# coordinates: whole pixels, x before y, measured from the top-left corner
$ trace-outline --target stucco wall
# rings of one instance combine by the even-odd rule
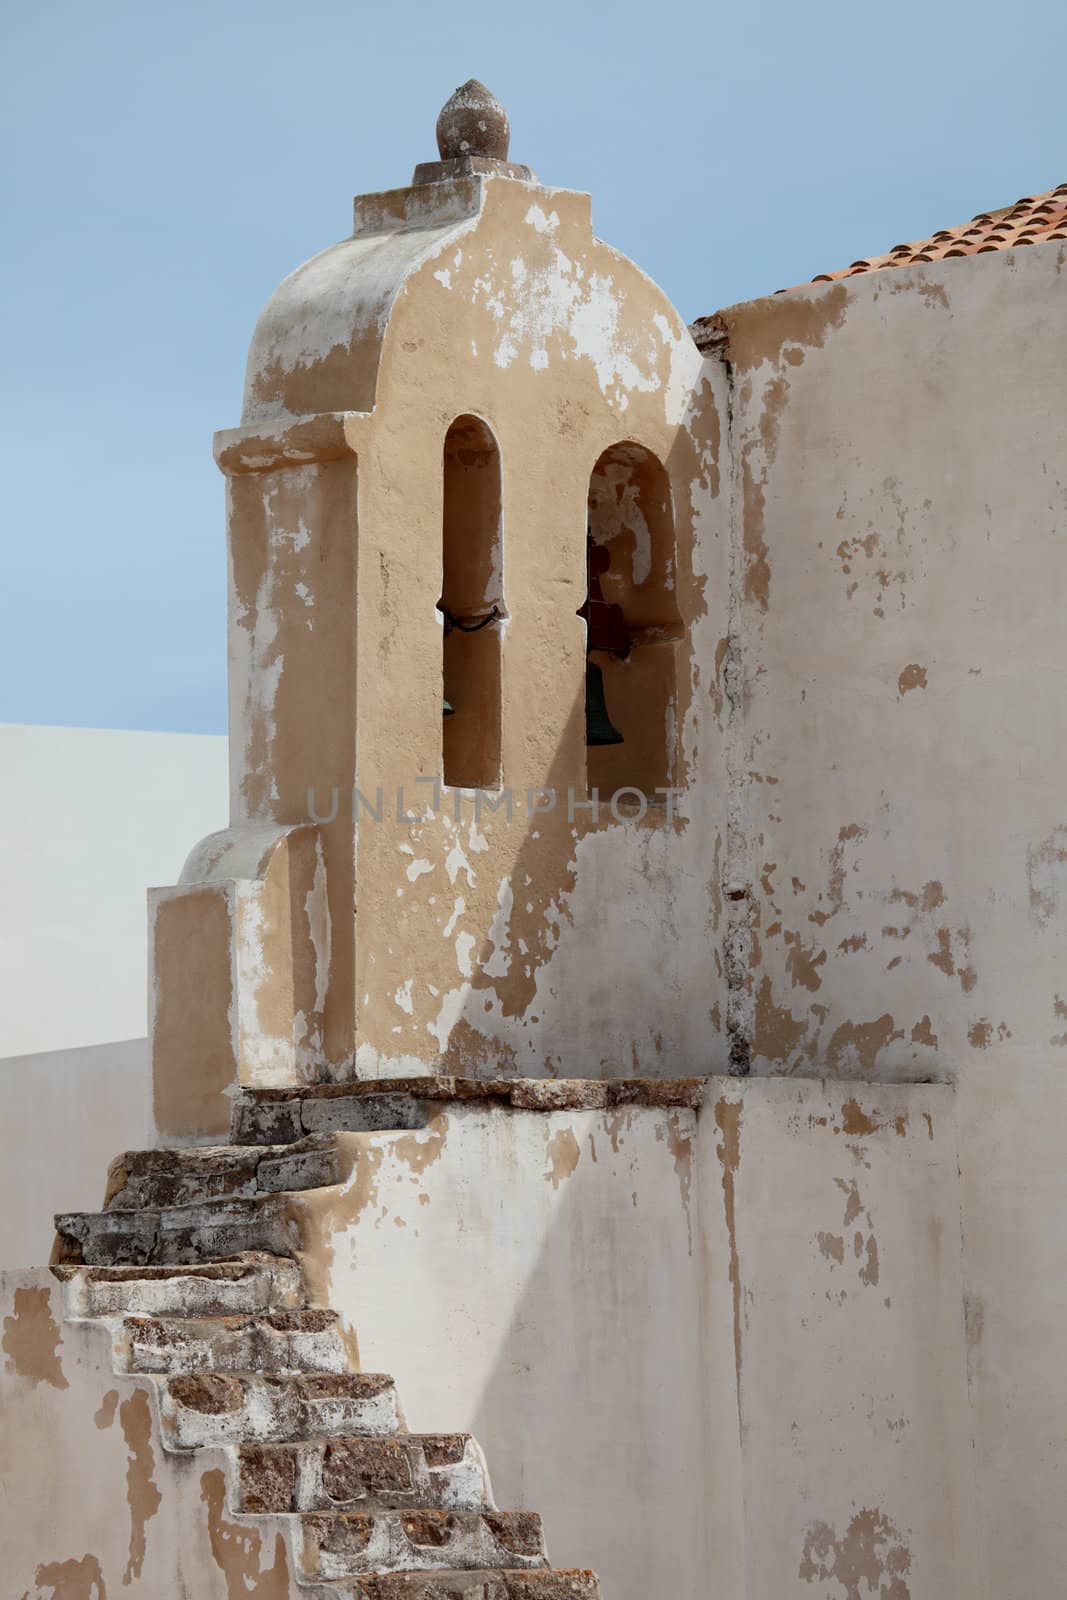
[[[474,1430],[486,1450],[498,1505],[541,1510],[553,1561],[598,1567],[607,1600],[766,1600],[880,1593],[894,1600],[967,1600],[980,1591],[974,1574],[953,1091],[939,1086],[849,1086],[717,1079],[699,1111],[646,1107],[547,1114],[452,1103],[423,1131],[345,1136],[353,1170],[346,1187],[292,1196],[309,1286],[344,1312],[357,1335],[363,1369],[392,1371],[412,1430]],[[6,1441],[0,1508],[5,1583],[42,1600],[63,1581],[76,1593],[158,1593],[173,1581],[204,1597],[249,1593],[280,1600],[294,1591],[277,1523],[236,1524],[224,1504],[221,1455],[164,1456],[150,1383],[113,1376],[105,1331],[62,1322],[58,1288],[43,1271],[0,1275],[0,1386]]]
[[[644,1600],[650,1593],[705,1600],[846,1594],[847,1573],[869,1576],[896,1600],[946,1600],[975,1594],[967,1537],[970,1471],[952,1090],[934,1086],[846,1087],[716,1079],[700,1112],[648,1108],[541,1114],[451,1106],[423,1133],[359,1136],[355,1174],[345,1191],[294,1196],[317,1292],[350,1318],[365,1368],[395,1373],[412,1428],[473,1429],[486,1448],[500,1505],[541,1509],[555,1561],[596,1566],[610,1600]]]
[[[266,1600],[295,1600],[306,1591],[294,1581],[280,1521],[266,1518],[253,1525],[236,1523],[225,1510],[225,1456],[218,1451],[163,1456],[153,1382],[114,1376],[109,1332],[102,1327],[63,1323],[60,1288],[45,1270],[0,1273],[0,1410],[3,1416],[4,1447],[0,1457],[0,1590],[7,1600],[102,1600],[121,1594],[135,1600],[161,1600],[162,1596],[195,1595],[198,1600],[233,1600],[240,1595]]]
[[[228,816],[227,747],[225,737],[14,725],[0,725],[0,827],[7,842],[0,871],[0,990],[0,1059],[142,1037],[146,1028],[146,886],[175,882],[190,847],[200,835],[225,825]]]
[[[1057,766],[1067,724],[1067,705],[1057,687],[1067,662],[1060,603],[1067,576],[1067,470],[1061,393],[1067,354],[1067,250],[1048,245],[867,275],[737,307],[725,313],[735,396],[735,479],[740,565],[735,623],[742,672],[732,768],[745,851],[730,862],[747,896],[732,907],[750,942],[754,1069],[896,1077],[942,1076],[992,1053],[1019,1070],[1067,1048],[1062,951],[1067,824]]]
[[[33,1267],[48,1263],[54,1239],[53,1216],[58,1211],[99,1208],[103,1200],[108,1164],[121,1150],[152,1148],[157,1143],[147,1042],[144,1038],[75,1050],[48,1052],[0,1061],[0,1268]]]
[[[1057,1134],[1067,1115],[1061,1062],[1067,1035],[1063,966],[1067,825],[1060,772],[1067,708],[1059,689],[1067,662],[1061,598],[1067,583],[1067,454],[1062,415],[1067,346],[1067,250],[1055,243],[867,275],[733,308],[724,314],[735,414],[735,635],[740,669],[732,698],[730,865],[731,1020],[756,1072],[894,1078],[959,1076],[967,1301],[981,1552],[993,1595],[1027,1597],[1057,1592],[1067,1549],[1062,1528],[1064,1404],[1061,1350],[1067,1256],[1058,1219],[1066,1199]]]

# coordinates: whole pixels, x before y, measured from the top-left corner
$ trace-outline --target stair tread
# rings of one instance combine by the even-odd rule
[[[176,1372],[229,1374],[235,1372],[345,1372],[353,1364],[343,1322],[336,1312],[328,1309],[301,1308],[226,1315],[194,1316],[129,1315],[123,1318],[114,1340],[115,1370],[153,1375]]]
[[[274,1145],[243,1144],[227,1142],[210,1145],[171,1147],[132,1148],[122,1152],[114,1158],[111,1165],[132,1160],[151,1170],[166,1170],[188,1167],[210,1168],[221,1160],[236,1163],[244,1160],[257,1161],[292,1155],[303,1151],[330,1147],[336,1140],[332,1133],[308,1135],[304,1140]]]
[[[309,1090],[278,1091],[265,1098],[256,1091],[243,1091],[234,1100],[231,1113],[231,1138],[237,1143],[276,1147],[280,1143],[294,1146],[315,1138],[343,1132],[376,1132],[407,1131],[425,1126],[432,1111],[428,1094],[409,1093],[409,1080],[386,1086],[370,1085],[372,1092],[359,1092],[359,1086],[347,1085],[321,1086],[333,1092],[318,1093],[315,1086],[304,1086]]]
[[[487,1468],[479,1446],[471,1434],[416,1434],[400,1431],[390,1436],[373,1438],[346,1433],[265,1444],[243,1442],[237,1446],[237,1503],[240,1510],[253,1513],[334,1512],[348,1508],[368,1512],[438,1509],[475,1512],[494,1509]]]
[[[245,1400],[269,1391],[282,1400],[290,1396],[305,1402],[368,1402],[384,1395],[395,1395],[395,1382],[389,1375],[346,1372],[323,1372],[251,1370],[218,1370],[158,1374],[160,1387],[177,1406],[200,1415],[220,1417],[240,1411]],[[366,1439],[391,1438],[398,1436],[396,1426],[388,1433],[365,1432],[345,1423],[343,1433],[308,1432],[293,1438],[259,1439],[252,1434],[233,1441],[236,1446],[282,1445],[334,1440],[343,1437]]]
[[[98,1283],[149,1282],[163,1282],[185,1276],[218,1281],[237,1281],[269,1271],[273,1265],[291,1265],[291,1258],[275,1256],[265,1252],[248,1252],[231,1258],[183,1264],[108,1264],[58,1263],[51,1267],[52,1274],[62,1283],[77,1277]]]
[[[239,1096],[234,1105],[235,1136],[244,1122],[249,1138],[231,1144],[125,1151],[111,1163],[103,1208],[59,1213],[53,1274],[63,1285],[65,1315],[110,1329],[115,1372],[154,1380],[163,1445],[176,1453],[217,1447],[230,1451],[235,1512],[284,1517],[292,1529],[300,1580],[335,1600],[599,1600],[599,1584],[593,1572],[550,1568],[538,1513],[496,1510],[483,1454],[469,1432],[408,1432],[390,1375],[353,1371],[354,1351],[341,1316],[330,1307],[308,1307],[289,1192],[340,1182],[349,1144],[337,1138],[345,1129],[393,1131],[425,1126],[436,1099],[506,1097],[520,1105],[522,1085],[485,1085],[468,1094],[462,1080],[422,1079],[317,1086]],[[543,1088],[526,1086],[542,1110]]]
[[[326,1129],[284,1142],[231,1143],[178,1149],[137,1149],[124,1151],[110,1164],[103,1208],[110,1212],[194,1204],[222,1198],[251,1198],[257,1195],[325,1186],[340,1181],[343,1157],[335,1132]]]
[[[330,1131],[403,1131],[425,1126],[439,1105],[450,1103],[491,1103],[521,1110],[544,1112],[604,1109],[632,1105],[695,1108],[702,1103],[707,1080],[696,1078],[658,1079],[480,1079],[443,1076],[390,1079],[364,1079],[260,1089],[243,1089],[232,1104],[231,1131],[235,1141],[269,1144],[299,1140],[307,1136]]]
[[[184,1264],[96,1265],[69,1263],[53,1265],[53,1275],[62,1283],[65,1315],[79,1320],[108,1319],[133,1315],[197,1317],[252,1314],[302,1307],[306,1296],[300,1266],[290,1257],[258,1252],[248,1252],[230,1259],[190,1262]]]
[[[241,1089],[241,1098],[262,1103],[277,1102],[303,1098],[320,1099],[346,1097],[409,1096],[432,1099],[455,1098],[455,1078],[426,1075],[419,1077],[388,1079],[357,1079],[260,1089],[248,1088]]]
[[[353,1526],[367,1520],[382,1517],[398,1518],[402,1520],[425,1519],[432,1523],[457,1523],[483,1521],[495,1523],[511,1531],[521,1531],[525,1528],[540,1530],[541,1518],[539,1513],[525,1510],[502,1510],[491,1508],[466,1511],[454,1511],[438,1508],[422,1508],[369,1512],[339,1508],[335,1511],[304,1513],[299,1514],[304,1524],[325,1527],[334,1524]]]
[[[405,1571],[420,1567],[458,1570],[508,1568],[542,1569],[548,1567],[542,1522],[538,1513],[490,1509],[466,1510],[407,1508],[383,1510],[345,1510],[299,1513],[291,1518],[296,1530],[299,1569],[310,1581]]]
[[[346,1397],[364,1398],[395,1388],[395,1380],[388,1374],[359,1372],[282,1374],[257,1371],[247,1373],[203,1374],[176,1374],[167,1376],[162,1383],[172,1391],[182,1390],[176,1397],[188,1404],[195,1388],[199,1396],[206,1380],[217,1379],[226,1384],[233,1382],[267,1386],[288,1386],[316,1391],[315,1397]]]
[[[370,1574],[356,1578],[317,1581],[319,1592],[336,1600],[598,1600],[600,1589],[598,1575],[587,1569],[431,1569],[410,1569],[404,1573]]]
[[[273,1331],[323,1331],[340,1326],[340,1315],[330,1308],[305,1308],[244,1313],[211,1315],[146,1314],[132,1313],[123,1319],[126,1325],[140,1329],[156,1326],[175,1333],[185,1332],[189,1336],[217,1331],[221,1334],[243,1331],[251,1327],[269,1326]]]
[[[475,1436],[468,1432],[442,1433],[420,1433],[404,1430],[391,1436],[389,1442],[404,1446],[445,1446],[448,1442],[463,1443],[473,1441]],[[249,1449],[285,1452],[306,1447],[312,1447],[324,1444],[343,1445],[347,1442],[347,1435],[318,1436],[292,1441],[282,1441],[266,1444],[249,1444]],[[351,1436],[362,1444],[368,1442],[364,1436]]]
[[[306,1441],[344,1436],[372,1440],[396,1437],[400,1426],[396,1389],[391,1376],[373,1373],[285,1373],[256,1371],[171,1374],[157,1379],[164,1434],[170,1448],[179,1450]]]
[[[57,1213],[55,1259],[61,1264],[115,1265],[124,1264],[178,1265],[221,1260],[251,1252],[290,1257],[298,1244],[287,1210],[290,1203],[284,1191],[239,1198],[218,1197],[186,1205]]]
[[[698,1077],[651,1079],[622,1078],[600,1079],[585,1077],[559,1078],[470,1078],[441,1075],[426,1075],[406,1078],[355,1079],[270,1088],[243,1088],[239,1094],[242,1101],[263,1104],[300,1100],[322,1100],[340,1098],[408,1097],[433,1101],[484,1100],[506,1100],[515,1104],[548,1105],[566,1101],[568,1109],[583,1105],[616,1105],[640,1103],[694,1107],[700,1104],[707,1087],[707,1079]]]
[[[145,1220],[151,1217],[165,1218],[179,1213],[184,1221],[190,1213],[201,1211],[225,1211],[233,1215],[240,1216],[277,1205],[281,1199],[278,1192],[271,1191],[249,1196],[223,1196],[176,1205],[152,1205],[132,1210],[89,1209],[55,1214],[55,1226],[81,1220],[99,1223],[103,1227],[120,1227],[139,1218]]]

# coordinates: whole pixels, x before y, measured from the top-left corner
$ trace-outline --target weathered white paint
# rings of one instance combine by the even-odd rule
[[[272,1600],[299,1600],[308,1591],[292,1580],[282,1518],[241,1525],[229,1514],[224,1500],[227,1459],[219,1449],[164,1455],[160,1440],[153,1381],[114,1375],[110,1332],[101,1325],[63,1323],[60,1288],[44,1268],[31,1272],[0,1272],[0,1390],[5,1446],[0,1461],[0,1542],[4,1596],[97,1600],[119,1595],[144,1600],[185,1593],[203,1600],[229,1600],[257,1593]]]
[[[1061,404],[1067,359],[1067,246],[1057,242],[851,278],[727,311],[733,372],[737,517],[729,855],[733,1026],[752,1041],[757,1072],[959,1079],[964,1260],[979,1513],[976,1535],[990,1596],[1055,1594],[1067,1555],[1062,1509],[1067,1415],[1061,1356],[1067,1258],[1060,1219],[1066,1199],[1057,1135],[1065,1110],[1060,1061],[1067,1043],[1063,950],[1067,923],[1067,815],[1059,769],[1067,731],[1062,593],[1067,585],[1067,474]]]
[[[1061,1052],[1062,961],[1065,803],[1055,761],[1067,734],[1067,705],[1056,689],[1066,662],[1059,596],[1067,582],[1067,471],[1060,403],[1067,352],[1067,246],[1053,243],[859,277],[728,311],[736,360],[736,456],[751,489],[739,511],[743,592],[737,627],[742,681],[735,777],[742,787],[749,931],[759,939],[751,978],[768,1020],[755,1039],[756,1068],[917,1077],[967,1071],[990,1048],[1017,1070]]]
[[[453,243],[470,231],[480,197],[465,184],[444,184],[413,191],[396,191],[394,195],[357,197],[354,235],[317,254],[283,280],[259,320],[249,358],[249,379],[262,367],[290,367],[328,357],[333,350],[347,346],[362,329],[375,330],[380,338],[396,296],[411,273],[449,251]],[[245,420],[251,422],[276,421],[294,415],[283,406],[259,399],[250,385],[246,391]],[[347,409],[371,408],[374,391],[353,399]],[[300,310],[313,300],[321,314],[310,320]],[[391,212],[389,201],[403,196],[403,207]]]
[[[899,1600],[970,1600],[973,1501],[965,1368],[953,1093],[945,1087],[839,1085],[715,1079],[699,1112],[646,1108],[542,1114],[449,1104],[423,1132],[354,1136],[355,1173],[345,1190],[293,1197],[318,1291],[351,1321],[368,1371],[385,1365],[397,1378],[412,1428],[473,1429],[487,1451],[499,1504],[541,1509],[555,1562],[596,1566],[611,1600],[667,1594],[688,1600],[810,1600],[840,1593],[809,1571],[827,1526],[843,1550],[841,1570],[864,1544],[863,1511],[873,1514],[871,1562]]]
[[[980,1508],[979,1549],[990,1597],[1058,1594],[1067,1557],[1067,1528],[1062,1512],[1067,1485],[1067,1393],[1063,1379],[1064,1326],[1067,1321],[1067,1265],[1063,1221],[1067,1211],[1067,1167],[1063,1155],[1063,1130],[1067,1123],[1067,1088],[1060,1063],[1052,1058],[1020,1069],[995,1046],[961,1074],[958,1089],[964,1231],[965,1309],[978,1502]]]

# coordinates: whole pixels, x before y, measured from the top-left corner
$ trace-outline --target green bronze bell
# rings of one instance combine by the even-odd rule
[[[454,715],[455,709],[446,697],[443,701],[443,715],[445,716]]]
[[[615,745],[624,742],[624,737],[613,725],[608,714],[602,669],[599,665],[587,657],[586,664],[586,692],[585,696],[586,742],[587,747]]]

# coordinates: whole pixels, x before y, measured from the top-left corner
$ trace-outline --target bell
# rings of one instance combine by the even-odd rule
[[[447,716],[454,715],[455,709],[451,703],[444,697],[443,704],[443,715]]]
[[[615,745],[624,742],[623,736],[613,725],[608,714],[602,669],[599,665],[587,657],[586,664],[586,693],[585,697],[586,747]]]

